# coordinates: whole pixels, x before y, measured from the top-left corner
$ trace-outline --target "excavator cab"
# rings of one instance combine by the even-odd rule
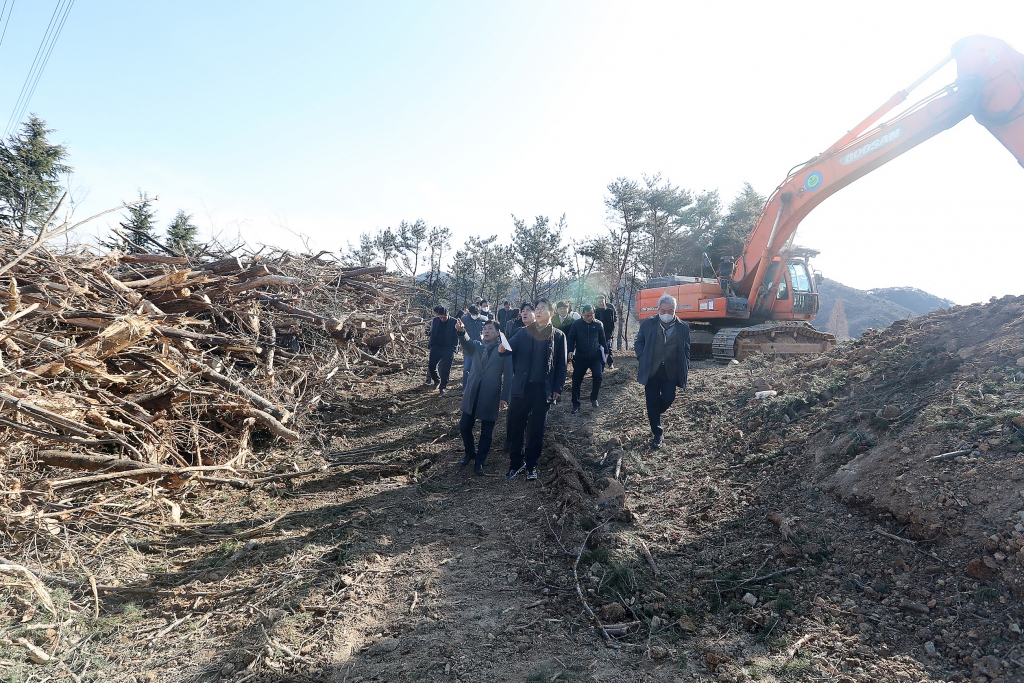
[[[817,278],[813,277],[807,261],[810,257],[819,253],[813,250],[798,248],[782,254],[769,268],[766,280],[766,295],[763,306],[773,319],[786,320],[810,320],[818,311],[818,295],[816,289]]]

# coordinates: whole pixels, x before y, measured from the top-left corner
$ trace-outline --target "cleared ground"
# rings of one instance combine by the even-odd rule
[[[65,676],[81,680],[592,681],[833,681],[1020,680],[1020,602],[1014,595],[1020,546],[1021,460],[1024,300],[1006,299],[988,306],[942,312],[874,334],[816,361],[776,362],[762,358],[735,365],[694,364],[690,386],[666,416],[666,448],[652,453],[633,359],[621,355],[606,377],[600,407],[571,416],[566,402],[552,409],[540,481],[504,481],[507,455],[493,451],[485,479],[459,467],[458,392],[444,399],[421,387],[422,369],[391,376],[356,401],[324,415],[336,434],[328,447],[278,454],[284,469],[331,463],[326,472],[253,492],[187,488],[178,494],[182,525],[168,525],[160,491],[125,483],[142,508],[121,526],[97,523],[92,549],[45,537],[19,559],[81,575],[83,566],[101,583],[148,578],[153,588],[178,590],[177,597],[120,596],[95,602],[90,592],[52,587],[59,619],[35,608],[23,587],[9,585],[4,637],[32,639],[55,656],[48,665],[30,663],[22,646],[8,645],[0,654],[9,681]],[[586,608],[612,629],[607,643]],[[504,441],[504,424],[498,422],[496,448]],[[756,399],[757,391],[776,391],[776,397]]]

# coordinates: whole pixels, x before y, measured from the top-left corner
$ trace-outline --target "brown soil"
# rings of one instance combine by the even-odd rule
[[[422,388],[420,370],[370,384],[359,399],[324,416],[337,426],[331,456],[311,450],[271,454],[292,468],[334,463],[325,474],[254,492],[191,488],[176,495],[186,527],[169,528],[155,487],[123,484],[139,505],[120,529],[97,519],[90,550],[44,535],[15,559],[33,567],[64,567],[65,575],[131,583],[148,574],[152,587],[178,587],[179,597],[101,598],[98,618],[90,591],[52,588],[60,617],[51,632],[29,626],[54,622],[23,587],[9,586],[2,638],[30,638],[56,657],[49,665],[30,664],[22,647],[0,645],[0,660],[10,680],[73,674],[81,680],[210,681],[330,680],[335,681],[822,681],[1021,680],[1019,573],[1024,485],[1020,453],[1024,426],[1024,298],[1006,298],[985,306],[942,311],[866,335],[817,360],[778,362],[761,357],[729,366],[695,363],[690,386],[666,416],[666,448],[652,453],[634,361],[621,354],[602,391],[601,408],[570,415],[565,402],[552,410],[540,482],[476,476],[458,467],[458,391],[446,399]],[[505,471],[504,426],[499,421],[488,469],[496,476]],[[625,625],[607,645],[575,589],[578,575],[581,593],[604,625]],[[935,462],[927,458],[960,450],[968,452]],[[777,396],[758,400],[754,392],[772,389]],[[612,479],[621,452],[620,481]]]

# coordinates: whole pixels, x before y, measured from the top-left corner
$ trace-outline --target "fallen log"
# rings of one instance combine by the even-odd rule
[[[359,357],[379,366],[394,369],[402,369],[405,367],[401,364],[388,361],[377,357],[358,349]]]
[[[264,286],[298,286],[301,282],[300,278],[289,277],[277,275],[267,275],[269,276],[257,277],[227,287],[228,291],[235,293],[239,293]]]
[[[342,321],[335,318],[325,317],[307,310],[298,308],[278,299],[273,298],[266,296],[260,296],[259,301],[270,306],[275,309],[298,317],[306,319],[321,325],[330,332],[340,331],[343,325]]]
[[[246,417],[251,417],[262,423],[274,434],[288,441],[294,442],[300,440],[300,435],[296,432],[286,427],[271,415],[261,410],[254,408],[241,406],[235,409],[235,412]]]
[[[163,255],[146,253],[147,254],[121,254],[117,259],[123,263],[150,264],[183,265],[188,264],[188,259],[184,257]]]
[[[257,412],[264,412],[283,422],[288,421],[289,413],[261,396],[253,392],[242,384],[217,372],[209,367],[196,363],[192,367],[193,371],[199,372],[203,378],[224,388],[239,394],[261,409]]]
[[[77,453],[58,450],[42,450],[36,452],[35,456],[37,460],[49,466],[69,469],[89,471],[107,470],[118,472],[150,468],[152,465],[138,461],[101,455]]]
[[[351,269],[343,269],[341,273],[345,278],[351,278],[366,275],[385,273],[385,266],[372,266],[370,267],[359,267]]]
[[[146,480],[174,476],[180,476],[184,474],[208,471],[231,470],[230,466],[220,465],[222,466],[204,466],[173,468],[151,466],[143,468],[61,480],[52,481],[47,484],[53,489],[57,489],[86,484],[122,479]]]
[[[790,540],[796,536],[792,529],[784,520],[778,512],[770,512],[767,518],[774,523],[779,529],[781,533],[786,540]]]

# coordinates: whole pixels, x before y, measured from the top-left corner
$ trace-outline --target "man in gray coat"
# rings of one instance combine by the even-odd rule
[[[472,340],[480,340],[482,328],[487,319],[483,314],[482,316],[479,309],[476,304],[468,306],[468,314],[462,317],[461,321],[465,327],[465,331]],[[463,351],[463,366],[462,389],[465,391],[471,369],[473,356]]]
[[[674,401],[676,388],[686,389],[690,350],[690,337],[687,323],[678,319],[675,314],[677,303],[675,297],[665,294],[658,301],[658,315],[645,319],[641,324],[637,334],[634,346],[638,362],[638,382],[645,386],[646,407],[653,436],[652,448],[661,449],[664,431],[661,425],[661,416]]]
[[[473,339],[467,332],[466,325],[461,321],[456,322],[456,329],[465,357],[473,359],[461,403],[462,414],[459,426],[466,454],[458,464],[465,466],[475,460],[474,473],[481,476],[485,474],[484,465],[491,446],[493,429],[500,409],[505,409],[510,398],[512,370],[512,357],[498,354],[499,334],[497,321],[489,320],[483,324],[480,339]],[[478,419],[481,424],[479,445],[474,445],[473,428]]]

